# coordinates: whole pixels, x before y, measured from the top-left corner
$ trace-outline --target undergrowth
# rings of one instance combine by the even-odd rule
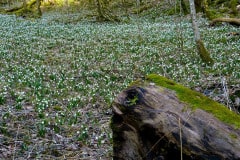
[[[96,23],[88,20],[72,23],[64,23],[63,15],[51,13],[43,15],[43,19],[35,20],[28,20],[9,15],[0,15],[0,107],[0,149],[0,158],[18,159],[22,157],[31,159],[74,158],[111,158],[111,132],[109,128],[109,121],[111,114],[110,105],[116,95],[132,81],[151,73],[163,75],[191,88],[199,87],[206,87],[210,84],[220,83],[222,77],[226,77],[229,85],[238,85],[240,77],[240,65],[239,47],[240,39],[233,36],[227,36],[231,32],[238,32],[238,28],[227,25],[209,28],[205,19],[200,19],[200,27],[205,46],[210,52],[215,63],[212,67],[206,66],[201,62],[196,50],[190,18],[182,18],[181,26],[182,30],[179,29],[179,18],[175,16],[154,17],[154,19],[131,17],[129,23]],[[71,13],[69,18],[79,15]],[[182,46],[180,44],[180,37]]]

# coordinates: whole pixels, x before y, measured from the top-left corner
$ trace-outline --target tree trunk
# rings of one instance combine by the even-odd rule
[[[106,2],[103,0],[104,1],[100,0],[96,0],[97,9],[99,16],[98,14],[97,20],[100,21],[114,21],[118,22],[121,20],[116,16],[112,15],[105,5],[109,3],[107,2]]]
[[[214,101],[198,93],[184,87],[163,77],[155,75],[149,75],[144,82],[137,82],[123,91],[117,96],[112,105],[113,111],[113,115],[111,125],[113,132],[113,159],[116,160],[177,160],[181,159],[188,160],[219,160],[223,159],[232,160],[240,160],[240,116],[232,112],[225,107]]]
[[[208,0],[203,0],[203,11],[205,14],[207,18],[211,20],[212,19],[211,14],[209,10]]]
[[[192,25],[194,32],[195,37],[195,41],[200,40],[200,34],[199,29],[197,23],[196,14],[195,5],[193,0],[189,0],[191,14],[192,20]]]
[[[101,3],[100,0],[96,0],[97,8],[97,9],[99,16],[98,18],[101,19],[105,19],[103,12],[103,8]]]
[[[202,12],[203,10],[203,0],[194,0],[195,8],[196,8],[196,12]]]
[[[69,4],[68,0],[64,0],[64,2],[65,6],[69,6]]]
[[[180,2],[183,12],[185,15],[190,13],[189,12],[189,11],[184,1],[185,0],[180,0]]]
[[[37,0],[36,2],[37,8],[37,14],[40,18],[42,16],[41,7],[40,9],[41,5],[41,0]]]
[[[195,40],[197,46],[198,52],[200,56],[204,63],[208,64],[209,65],[213,65],[214,61],[211,58],[209,53],[204,46],[204,44],[201,39],[199,30],[196,17],[196,12],[195,7],[194,0],[189,0],[190,5],[190,9],[192,20],[192,27],[194,32]]]

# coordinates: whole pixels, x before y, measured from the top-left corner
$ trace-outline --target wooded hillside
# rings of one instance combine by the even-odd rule
[[[116,17],[126,16],[130,14],[138,14],[142,12],[156,12],[168,14],[172,15],[174,14],[178,14],[181,12],[185,14],[190,14],[189,6],[189,2],[186,0],[179,1],[165,0],[158,0],[150,1],[146,0],[134,1],[133,0],[127,1],[119,1],[97,0],[86,1],[84,0],[24,0],[20,1],[12,0],[6,0],[1,2],[2,7],[2,12],[9,13],[13,13],[24,16],[28,15],[33,17],[33,15],[41,16],[41,12],[40,8],[44,9],[45,8],[59,8],[63,7],[68,8],[68,7],[75,8],[75,11],[84,9],[91,10],[93,16],[96,12],[98,15],[98,20],[119,21],[120,19]],[[196,12],[203,12],[209,20],[222,17],[223,18],[239,18],[239,9],[236,8],[240,4],[239,0],[195,0]]]
[[[197,12],[195,19],[201,39],[214,62],[211,66],[204,63],[199,55],[195,39],[188,1],[160,0],[149,1],[145,0],[140,1],[64,0],[44,0],[39,3],[34,0],[0,0],[0,111],[0,159],[6,160],[29,159],[44,159],[48,160],[61,159],[113,159],[113,133],[109,125],[113,114],[111,106],[117,95],[134,82],[147,79],[146,75],[154,73],[163,76],[200,93],[225,106],[225,111],[232,114],[221,115],[227,120],[235,118],[236,113],[240,113],[240,66],[239,51],[240,37],[239,28],[232,24],[229,18],[233,15],[227,1],[220,1],[213,5],[208,0],[209,10],[213,9],[225,8],[219,19],[215,19],[212,25],[204,12]],[[214,136],[213,132],[206,135],[206,145],[210,144],[211,135],[222,143],[221,134]],[[130,97],[126,103],[131,105],[138,102],[135,96]],[[238,138],[238,134],[229,134],[228,143]],[[174,113],[170,112],[169,117],[174,119]],[[158,137],[153,137],[153,142],[158,142]],[[184,131],[193,131],[186,126]],[[223,18],[229,22],[222,23]],[[227,127],[227,132],[233,127]],[[191,120],[198,120],[197,116]],[[237,15],[232,19],[238,19]]]

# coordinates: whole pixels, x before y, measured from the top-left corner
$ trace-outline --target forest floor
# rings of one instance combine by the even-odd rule
[[[0,159],[11,159],[15,160],[30,159],[112,159],[112,134],[109,126],[111,115],[111,103],[116,95],[133,81],[151,73],[159,74],[200,92],[224,104],[233,110],[239,110],[240,74],[240,43],[239,28],[226,24],[210,27],[207,20],[199,16],[199,27],[206,47],[215,61],[214,66],[207,66],[201,62],[195,46],[191,24],[190,16],[161,16],[145,15],[129,17],[128,22],[116,23],[102,23],[84,20],[77,22],[79,15],[75,13],[69,13],[61,14],[52,12],[44,15],[40,20],[28,20],[10,15],[0,15],[0,138]]]

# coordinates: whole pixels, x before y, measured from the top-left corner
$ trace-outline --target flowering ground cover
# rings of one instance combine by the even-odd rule
[[[215,62],[213,66],[206,66],[201,62],[196,49],[190,19],[186,17],[180,20],[175,16],[166,16],[152,20],[146,18],[132,17],[129,23],[98,23],[90,21],[83,21],[75,23],[62,23],[60,14],[45,14],[41,20],[28,20],[9,15],[0,15],[0,152],[0,159],[90,159],[111,159],[112,149],[111,143],[112,135],[109,126],[111,115],[111,103],[115,96],[131,82],[148,74],[153,73],[163,75],[184,85],[202,92],[213,98],[223,94],[221,91],[217,92],[215,90],[221,90],[222,86],[239,89],[240,79],[240,38],[230,33],[240,32],[238,28],[228,25],[209,27],[206,19],[200,17],[199,26],[206,46]],[[230,106],[234,103],[231,99],[221,101]],[[70,17],[75,15],[66,15]]]

